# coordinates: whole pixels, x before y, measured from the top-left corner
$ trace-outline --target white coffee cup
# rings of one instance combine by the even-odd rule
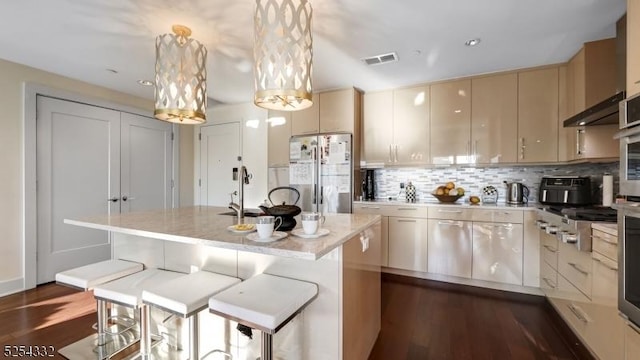
[[[266,239],[270,238],[273,234],[273,232],[279,228],[283,220],[279,217],[269,216],[260,216],[256,218],[256,227],[259,239]]]
[[[311,212],[307,213],[302,213],[301,215],[303,230],[304,234],[311,235],[316,234],[320,226],[320,225],[324,223],[325,217],[316,212]]]

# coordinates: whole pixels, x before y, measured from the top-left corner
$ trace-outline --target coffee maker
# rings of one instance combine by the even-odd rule
[[[364,200],[375,200],[375,184],[374,169],[367,169],[364,174],[362,182],[362,195]]]

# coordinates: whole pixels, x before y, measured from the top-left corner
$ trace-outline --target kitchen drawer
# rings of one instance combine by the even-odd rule
[[[541,241],[541,256],[545,263],[546,263],[554,269],[558,270],[558,252],[559,242],[555,236],[544,233],[540,233]]]
[[[618,299],[618,270],[617,263],[602,255],[594,252],[592,255],[592,271],[593,275],[592,282],[592,294],[591,296],[592,302],[605,305],[616,307]]]
[[[516,223],[520,224],[523,223],[523,210],[510,210],[488,209],[473,209],[472,216],[473,221],[490,222],[495,222]]]
[[[418,218],[422,218],[426,219],[428,216],[428,208],[424,206],[417,206],[408,204],[406,205],[397,205],[385,207],[385,215],[391,216],[402,217]]]
[[[434,206],[428,208],[428,215],[429,219],[459,220],[471,220],[474,209],[464,208],[458,207],[451,205],[453,206]]]
[[[592,230],[592,245],[593,251],[601,254],[616,262],[618,257],[618,249],[617,238],[609,234],[596,230]]]
[[[591,298],[592,282],[592,265],[591,254],[586,252],[581,252],[576,248],[575,244],[559,243],[558,262],[558,273],[563,276],[584,294],[588,297]]]
[[[558,283],[558,276],[557,271],[548,264],[546,262],[542,262],[540,272],[540,287],[545,294],[549,295],[557,289]]]
[[[557,290],[552,297],[566,299],[583,302],[590,302],[590,299],[586,295],[570,282],[559,272],[558,275],[558,281]]]
[[[385,216],[388,211],[388,208],[392,206],[385,205],[373,204],[354,204],[353,209],[354,207],[354,213],[373,214],[381,215]]]

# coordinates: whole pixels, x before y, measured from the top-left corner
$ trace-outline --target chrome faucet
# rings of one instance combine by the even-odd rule
[[[238,220],[238,224],[242,224],[244,217],[244,185],[249,183],[249,181],[252,176],[247,171],[246,166],[241,166],[239,170],[236,166],[233,169],[233,180],[239,182],[239,187],[238,191],[231,193],[231,201],[228,206],[237,213]],[[233,202],[233,195],[238,194],[238,204]],[[238,158],[241,160],[241,157]]]

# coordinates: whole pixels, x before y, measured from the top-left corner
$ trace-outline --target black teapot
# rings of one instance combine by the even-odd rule
[[[294,217],[302,212],[301,208],[296,205],[300,198],[300,194],[297,189],[290,187],[276,187],[269,192],[268,197],[269,200],[273,206],[269,207],[262,205],[258,207],[267,214],[273,216],[282,218],[282,223],[278,230],[286,231],[291,230],[295,227],[297,223]],[[287,205],[285,201],[280,205],[275,205],[271,198],[272,193],[280,190],[285,190],[293,192],[297,195],[297,197],[293,205]]]

